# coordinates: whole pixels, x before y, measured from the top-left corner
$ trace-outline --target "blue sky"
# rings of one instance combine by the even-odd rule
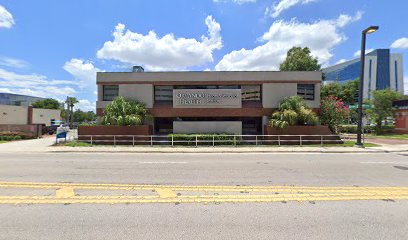
[[[81,100],[79,107],[85,110],[92,110],[95,105],[95,71],[128,71],[132,65],[141,65],[150,71],[181,70],[276,70],[283,59],[287,50],[293,46],[309,46],[314,54],[324,66],[348,59],[352,59],[360,46],[361,30],[370,25],[379,25],[381,30],[368,37],[367,49],[392,47],[392,52],[406,54],[408,50],[408,28],[403,25],[408,4],[406,0],[379,1],[365,0],[175,0],[171,1],[161,0],[100,0],[96,1],[72,0],[0,0],[0,92],[11,92],[46,97],[52,97],[62,100],[68,95],[75,96]],[[404,61],[405,82],[408,82],[408,61]]]

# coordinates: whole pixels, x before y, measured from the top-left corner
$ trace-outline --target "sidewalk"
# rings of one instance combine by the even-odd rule
[[[47,136],[42,138],[38,139],[25,140],[13,141],[5,143],[1,143],[0,146],[0,153],[7,152],[19,152],[23,153],[28,152],[47,152],[55,142],[55,136]]]

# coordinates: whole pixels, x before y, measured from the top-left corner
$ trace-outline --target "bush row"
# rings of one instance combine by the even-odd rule
[[[339,128],[339,132],[344,133],[357,133],[357,125],[340,125]],[[380,133],[392,133],[394,129],[395,126],[393,125],[386,125],[381,127]],[[369,133],[376,133],[377,131],[376,127],[374,126],[364,126],[364,132]]]
[[[20,140],[23,138],[20,136],[0,136],[0,141],[9,141]]]

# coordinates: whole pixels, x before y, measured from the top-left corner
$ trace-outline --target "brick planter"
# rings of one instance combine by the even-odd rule
[[[321,126],[290,126],[286,128],[282,129],[274,128],[269,126],[265,127],[265,135],[335,135],[331,131],[327,126],[319,125]],[[300,136],[281,136],[280,141],[282,145],[300,145]],[[320,144],[323,137],[317,136],[302,136],[302,144]],[[323,139],[325,144],[339,144],[343,143],[339,136],[324,136]],[[270,142],[270,144],[278,144],[278,137],[270,136],[265,138],[269,140],[275,140]]]
[[[99,126],[78,126],[78,139],[90,143],[91,139],[93,144],[108,144],[129,145],[133,145],[133,138],[135,141],[134,145],[141,145],[148,144],[149,138],[140,136],[147,135],[152,135],[152,125],[128,126],[109,126],[101,125]],[[145,141],[145,143],[137,142],[138,141]],[[92,135],[92,140],[91,137],[85,135]],[[115,134],[115,137],[111,136]],[[123,136],[117,136],[121,134]]]

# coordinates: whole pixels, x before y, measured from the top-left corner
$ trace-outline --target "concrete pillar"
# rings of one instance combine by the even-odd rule
[[[33,120],[33,108],[32,106],[28,106],[27,113],[27,124],[32,124]]]

